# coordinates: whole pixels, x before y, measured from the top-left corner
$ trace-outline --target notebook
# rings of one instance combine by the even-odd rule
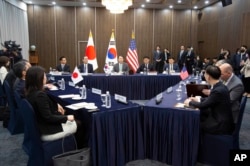
[[[204,89],[209,89],[209,85],[207,84],[187,84],[186,87],[187,93],[187,97],[196,96],[200,96],[205,97],[207,96],[202,93],[203,88]]]

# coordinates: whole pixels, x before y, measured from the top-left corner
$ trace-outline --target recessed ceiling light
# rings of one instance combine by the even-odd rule
[[[179,0],[176,2],[180,3],[183,1]]]
[[[140,6],[143,8],[146,6],[143,4]]]
[[[86,6],[87,5],[86,2],[81,3],[84,5],[82,6]]]
[[[53,5],[57,4],[55,3],[57,2],[52,2]]]
[[[146,0],[146,2],[150,2],[150,0]]]
[[[194,5],[194,9],[197,9],[199,7],[195,6]]]
[[[173,5],[171,5],[168,7],[172,9],[173,7]]]
[[[205,2],[205,4],[209,4],[209,1],[207,0]]]

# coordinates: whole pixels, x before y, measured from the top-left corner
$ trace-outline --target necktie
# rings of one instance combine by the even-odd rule
[[[85,63],[84,65],[84,73],[88,72],[87,71],[87,68]]]
[[[119,72],[122,72],[122,64],[119,64]]]
[[[146,69],[148,69],[148,64],[146,64]]]
[[[64,65],[63,64],[61,65],[62,71],[64,71]]]

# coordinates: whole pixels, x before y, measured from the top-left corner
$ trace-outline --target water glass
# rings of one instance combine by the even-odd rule
[[[62,80],[58,80],[57,83],[59,87],[59,89],[62,89]]]
[[[105,107],[106,106],[105,103],[106,98],[106,94],[102,94],[100,95],[101,97],[102,105],[100,106]]]
[[[182,99],[182,91],[179,87],[177,90],[176,88],[176,94],[177,96],[176,100],[178,101]]]

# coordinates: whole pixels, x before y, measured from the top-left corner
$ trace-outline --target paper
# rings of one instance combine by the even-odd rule
[[[116,99],[114,100],[119,100],[120,102],[127,103],[127,98],[126,97],[121,95],[115,94],[114,98]]]
[[[75,94],[69,94],[65,95],[59,95],[58,97],[63,99],[66,98],[72,98],[76,96]]]

